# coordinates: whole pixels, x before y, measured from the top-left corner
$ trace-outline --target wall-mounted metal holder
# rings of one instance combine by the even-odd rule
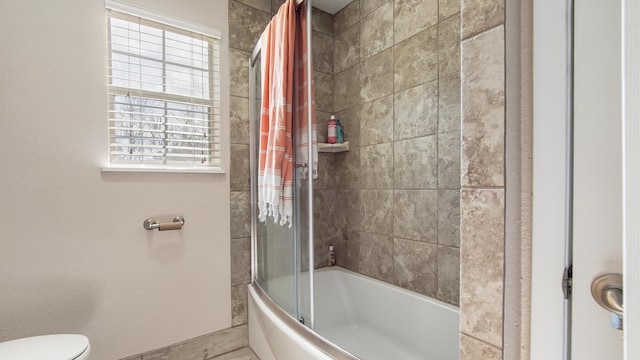
[[[149,218],[144,221],[143,225],[146,230],[151,230],[158,229],[159,231],[174,230],[180,230],[185,223],[184,217],[178,216],[173,218],[172,222],[168,223],[158,223],[155,219]]]

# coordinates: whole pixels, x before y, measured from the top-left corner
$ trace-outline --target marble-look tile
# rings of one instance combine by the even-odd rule
[[[461,5],[461,0],[439,0],[439,17],[441,20],[449,17],[455,14],[460,12]]]
[[[314,31],[312,36],[313,68],[315,71],[322,72],[326,74],[333,74],[333,64],[334,60],[333,55],[333,37],[319,32]]]
[[[363,103],[368,102],[393,93],[393,49],[388,49],[363,61],[361,64],[360,89],[360,98]]]
[[[362,219],[360,211],[361,207],[361,199],[360,190],[350,190],[338,189],[336,192],[336,201],[334,222],[337,228],[338,236],[347,237],[351,236],[351,232],[357,232],[361,231],[361,225]]]
[[[249,144],[249,99],[242,97],[230,96],[230,144]]]
[[[356,105],[360,103],[360,65],[355,65],[346,70],[334,75],[334,92],[333,94],[334,98],[334,111],[340,111]]]
[[[438,39],[439,49],[438,53],[439,59],[439,77],[450,77],[458,75],[460,72],[460,15],[456,14],[438,24],[439,41]]]
[[[354,271],[359,271],[360,265],[360,237],[361,233],[356,231],[351,232],[345,232],[335,245],[334,249],[336,252],[336,264],[347,269]]]
[[[438,126],[438,81],[432,81],[395,93],[394,104],[394,140],[400,140],[435,134]]]
[[[247,285],[231,286],[232,319],[232,326],[236,326],[246,324],[248,320],[248,292]]]
[[[250,191],[250,160],[249,156],[250,154],[249,145],[237,144],[230,144],[230,156],[232,160],[230,164],[230,185],[231,191]]]
[[[278,12],[280,7],[287,1],[285,0],[271,0],[271,12],[274,16]]]
[[[460,190],[438,190],[438,244],[453,247],[460,247]]]
[[[361,107],[359,103],[336,113],[337,119],[341,120],[341,124],[343,128],[344,141],[348,141],[350,146],[351,147],[360,146],[360,142],[361,134],[360,136],[361,118]]]
[[[382,143],[392,142],[394,138],[394,131],[393,112],[394,106],[393,101],[393,97],[391,95],[363,104],[361,115],[362,121],[360,127],[361,145],[370,145]]]
[[[460,131],[453,131],[448,133],[442,133],[438,134],[438,189],[456,189],[460,187]]]
[[[335,184],[338,189],[360,189],[360,183],[361,179],[360,174],[360,147],[355,147],[346,152],[336,153],[335,156]]]
[[[250,224],[251,222],[250,217],[251,213],[250,206],[250,198],[249,191],[232,191],[230,194],[231,220],[230,227],[230,232],[231,238],[241,238],[250,236]]]
[[[254,47],[265,28],[271,20],[271,14],[240,3],[234,0],[229,1],[229,41],[230,47],[242,50],[251,53]]]
[[[418,293],[435,298],[437,294],[438,286],[437,272],[438,268],[437,245],[422,242],[395,238],[394,243],[393,265],[394,267],[394,283],[399,286]]]
[[[233,286],[251,283],[251,278],[250,276],[251,252],[250,238],[243,238],[241,239],[231,239],[231,285]]]
[[[169,359],[192,360],[198,360],[207,359],[239,349],[248,346],[248,329],[247,325],[241,325],[199,337],[167,347],[147,352],[141,355],[143,360],[164,360]]]
[[[446,246],[438,246],[438,281],[437,298],[452,305],[457,306],[459,305],[460,288],[460,249]]]
[[[314,185],[314,190],[318,190],[335,189],[335,167],[334,154],[328,153],[318,153],[318,178],[314,180],[313,187]]]
[[[314,235],[320,238],[325,238],[330,237],[335,234],[336,230],[334,216],[336,205],[336,190],[314,190],[313,194],[314,204]]]
[[[438,22],[438,0],[394,0],[394,38],[396,43],[400,42],[414,35],[419,32],[428,28]]]
[[[336,13],[333,17],[333,25],[334,35],[338,35],[356,24],[360,21],[360,1],[355,0],[345,7]]]
[[[438,195],[437,190],[396,190],[394,192],[394,236],[406,239],[432,243],[437,243],[438,219],[437,207]]]
[[[463,333],[460,336],[460,360],[502,360],[502,349],[498,347],[487,344],[471,337]]]
[[[361,228],[363,232],[392,236],[393,234],[393,190],[361,190]]]
[[[439,88],[438,117],[438,132],[448,132],[461,129],[461,102],[460,75],[458,74],[450,78],[440,77],[438,82]]]
[[[334,103],[334,76],[316,71],[314,71],[315,97],[316,104],[316,108],[318,111],[329,112],[333,111]]]
[[[366,16],[362,17],[360,25],[360,53],[361,59],[365,59],[382,51],[393,46],[394,36],[393,31],[394,17],[393,6],[392,2],[388,2]]]
[[[381,6],[386,4],[389,0],[363,0],[361,6],[361,16],[363,17],[369,14],[373,11],[377,9]]]
[[[369,233],[362,233],[360,241],[360,255],[359,272],[365,275],[390,283],[393,281],[393,237]]]
[[[438,75],[438,64],[437,27],[431,27],[396,45],[394,51],[394,83],[396,92],[430,81],[437,79]]]
[[[230,63],[230,94],[233,96],[237,96],[247,98],[249,97],[249,69],[250,53],[232,48],[229,49]]]
[[[462,181],[462,186],[502,186],[504,182],[504,132],[505,124],[504,27],[501,26],[469,40],[463,42],[462,89],[462,157],[461,161]]]
[[[237,350],[233,351],[229,353],[218,356],[211,360],[260,360],[256,354],[248,346]]]
[[[359,63],[360,59],[360,51],[359,28],[358,26],[352,26],[339,34],[335,35],[334,40],[333,65],[334,71],[337,74]]]
[[[406,140],[396,141],[394,144],[394,185],[396,189],[437,189],[437,136],[428,136]]]
[[[384,143],[375,145],[362,146],[360,150],[361,154],[361,187],[364,189],[393,189],[393,143]]]
[[[503,331],[502,323],[503,319],[503,295],[504,247],[504,190],[498,189],[485,189],[481,190],[461,190],[461,227],[460,231],[461,251],[460,257],[461,269],[460,275],[461,287],[460,291],[461,331],[494,345],[501,346]]]
[[[462,32],[462,38],[465,39],[497,26],[504,23],[505,17],[505,0],[461,0]]]
[[[271,13],[271,0],[234,0],[238,2],[252,7],[267,13]]]
[[[334,33],[333,28],[333,15],[318,9],[314,7],[312,10],[312,30],[317,31],[326,35],[333,36]]]

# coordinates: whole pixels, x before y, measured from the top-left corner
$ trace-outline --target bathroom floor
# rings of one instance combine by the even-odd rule
[[[223,354],[215,357],[210,360],[261,360],[248,346],[225,354]]]

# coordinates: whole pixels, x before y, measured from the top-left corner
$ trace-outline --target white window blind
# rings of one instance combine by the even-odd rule
[[[109,90],[109,152],[111,165],[139,165],[163,168],[220,168],[220,96],[219,73],[219,38],[205,35],[108,9]]]

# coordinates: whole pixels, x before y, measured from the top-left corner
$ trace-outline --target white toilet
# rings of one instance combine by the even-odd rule
[[[57,334],[53,335],[47,335],[24,338],[14,340],[0,343],[0,360],[84,360],[88,359],[90,348],[89,340],[86,336],[71,334]]]

